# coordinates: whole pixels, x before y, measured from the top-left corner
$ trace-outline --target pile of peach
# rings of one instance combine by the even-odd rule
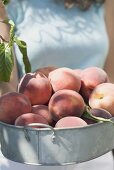
[[[96,67],[89,67],[85,69],[72,69],[64,67],[59,68],[51,67],[45,67],[39,69],[33,73],[28,73],[23,76],[20,81],[16,92],[10,92],[5,94],[0,97],[0,121],[17,126],[23,126],[27,125],[31,123],[38,123],[47,124],[51,126],[56,128],[67,127],[74,127],[85,126],[95,123],[99,121],[99,117],[109,119],[114,116],[114,84],[109,81],[107,73],[103,69]],[[90,112],[89,118],[88,116],[88,112]],[[95,117],[91,117],[92,114]],[[98,120],[93,118],[98,118]]]

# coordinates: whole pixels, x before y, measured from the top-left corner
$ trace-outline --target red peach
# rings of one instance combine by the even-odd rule
[[[32,108],[32,113],[34,113],[42,116],[48,121],[49,125],[54,126],[55,123],[53,119],[52,120],[52,116],[49,111],[48,106],[44,105],[33,105]]]
[[[55,128],[58,128],[69,127],[69,128],[73,127],[77,128],[75,127],[80,127],[87,126],[87,123],[82,119],[78,117],[73,116],[70,116],[62,118],[55,124]]]
[[[92,92],[89,98],[89,104],[91,108],[101,108],[106,110],[111,113],[112,116],[114,116],[114,84],[112,83],[103,83],[98,85],[97,85]]]
[[[39,74],[37,73],[42,73],[43,74],[47,77],[48,77],[49,73],[54,70],[58,68],[54,66],[48,66],[46,67],[42,67],[38,69],[35,71],[35,75]]]
[[[19,93],[23,93],[24,94],[28,97],[31,102],[32,105],[42,104],[46,104],[49,100],[52,94],[52,87],[50,83],[48,78],[42,74],[38,73],[40,74],[35,75],[35,74],[28,73],[24,75],[20,81],[19,86],[18,84],[18,89]]]
[[[14,124],[15,119],[19,116],[25,113],[30,112],[31,112],[31,104],[28,98],[23,94],[15,92],[10,92],[8,93],[7,93],[1,96],[0,99],[0,120],[7,123],[12,124]]]
[[[80,93],[88,104],[88,100],[91,93],[95,87],[99,84],[104,83],[109,81],[107,73],[102,69],[98,67],[89,67],[85,69],[84,69],[81,74],[81,86]]]
[[[47,121],[43,116],[32,113],[28,113],[24,114],[18,117],[15,121],[15,125],[18,126],[24,126],[28,125],[32,123],[38,123],[47,124],[48,126],[48,122]],[[37,126],[33,126],[31,127],[35,127],[39,128],[42,126],[39,125]]]
[[[81,75],[83,70],[81,69],[75,69],[73,70],[75,74],[81,78]]]
[[[65,89],[74,90],[78,92],[80,90],[81,84],[81,80],[79,76],[75,74],[73,70],[69,68],[63,67],[50,72],[48,77],[52,86],[54,92],[58,91],[59,90]]]
[[[65,90],[60,90],[54,93],[51,98],[49,102],[49,110],[52,115],[54,120],[57,121],[63,117],[70,116],[74,116],[81,117],[82,114],[85,108],[85,104],[83,99],[81,95],[79,93],[72,90],[68,90],[64,89]]]

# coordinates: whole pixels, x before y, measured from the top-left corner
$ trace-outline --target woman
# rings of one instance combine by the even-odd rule
[[[7,11],[10,18],[15,22],[16,26],[16,34],[27,43],[28,48],[28,54],[32,67],[32,71],[35,71],[37,68],[52,65],[59,67],[65,66],[72,68],[84,68],[90,66],[97,66],[105,69],[112,83],[114,81],[113,75],[114,71],[112,64],[114,60],[113,56],[114,54],[114,38],[113,34],[114,26],[114,0],[105,0],[105,2],[97,3],[96,4],[96,0],[91,1],[87,0],[82,0],[78,1],[72,0],[66,0],[65,2],[62,0],[42,0],[44,1],[36,0],[11,0],[7,7]],[[112,155],[110,152],[94,160],[84,163],[76,165],[72,165],[59,167],[54,167],[54,169],[61,170],[81,170],[85,170],[89,168],[92,170],[100,169],[101,170],[113,169],[113,162]],[[0,161],[0,166],[1,170],[9,169],[13,170],[17,168],[25,170],[30,168],[34,170],[39,168],[40,170],[44,170],[53,169],[53,167],[41,167],[26,165],[19,164],[8,160],[1,156]],[[15,52],[18,66],[19,74],[19,79],[24,73],[24,67],[22,63],[21,55],[17,47],[15,47]],[[1,32],[2,37],[7,40],[7,25],[1,25],[0,26],[5,28]],[[1,7],[0,14],[0,18],[3,19],[6,17],[4,13],[4,9]],[[12,85],[12,79],[5,89],[9,86],[16,88],[16,86]],[[3,87],[5,87],[6,83],[3,83]],[[11,88],[8,90],[12,90]]]

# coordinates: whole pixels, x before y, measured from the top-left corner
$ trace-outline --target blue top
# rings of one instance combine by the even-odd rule
[[[109,49],[109,45],[104,19],[104,5],[98,5],[100,6],[94,4],[90,9],[86,11],[82,11],[75,7],[69,9],[65,9],[63,0],[58,1],[56,0],[12,0],[8,8],[8,12],[11,19],[15,22],[16,26],[16,34],[23,40],[27,43],[28,49],[28,54],[30,61],[32,65],[32,71],[36,70],[37,68],[46,66],[50,65],[54,65],[60,67],[64,66],[72,68],[84,68],[90,66],[94,66],[103,67]],[[21,54],[16,46],[16,54],[19,66],[20,76],[24,73]]]

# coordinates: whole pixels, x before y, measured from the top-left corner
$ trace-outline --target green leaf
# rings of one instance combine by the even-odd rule
[[[3,4],[6,5],[8,4],[10,0],[2,0]]]
[[[92,114],[89,110],[88,108],[83,114],[82,116],[89,119],[95,120],[97,122],[109,122],[113,124],[114,126],[114,122],[109,119],[104,119],[106,118],[99,117],[92,115]]]
[[[12,72],[14,64],[13,61],[14,63],[14,59],[13,52],[12,54],[14,44],[16,43],[16,44],[19,48],[20,52],[22,53],[23,61],[25,67],[25,71],[26,73],[31,72],[31,65],[28,58],[27,51],[27,46],[25,42],[21,40],[18,39],[15,35],[14,28],[15,30],[15,25],[13,21],[9,19],[7,19],[1,22],[11,25],[10,26],[10,34],[9,41],[7,44],[1,35],[0,37],[0,41],[1,39],[0,44],[0,81],[4,81],[6,82],[10,81],[11,72]]]
[[[28,58],[27,51],[27,46],[25,42],[21,40],[19,40],[16,36],[15,38],[15,42],[18,46],[21,53],[22,53],[24,66],[25,66],[25,71],[26,73],[31,72],[31,65]]]
[[[14,42],[14,40],[15,32],[14,34],[15,25],[13,21],[11,20],[10,19],[8,23],[9,23],[11,27],[10,30],[10,42],[9,42],[12,46]]]
[[[13,69],[14,62],[13,59],[12,48],[8,46],[8,43],[1,43],[0,46],[0,81],[9,82],[10,80],[11,73]]]
[[[14,42],[14,38],[15,34],[14,29],[15,31],[15,25],[13,21],[9,19],[6,19],[3,21],[2,22],[10,25],[10,31],[9,42],[9,46],[12,46]]]

